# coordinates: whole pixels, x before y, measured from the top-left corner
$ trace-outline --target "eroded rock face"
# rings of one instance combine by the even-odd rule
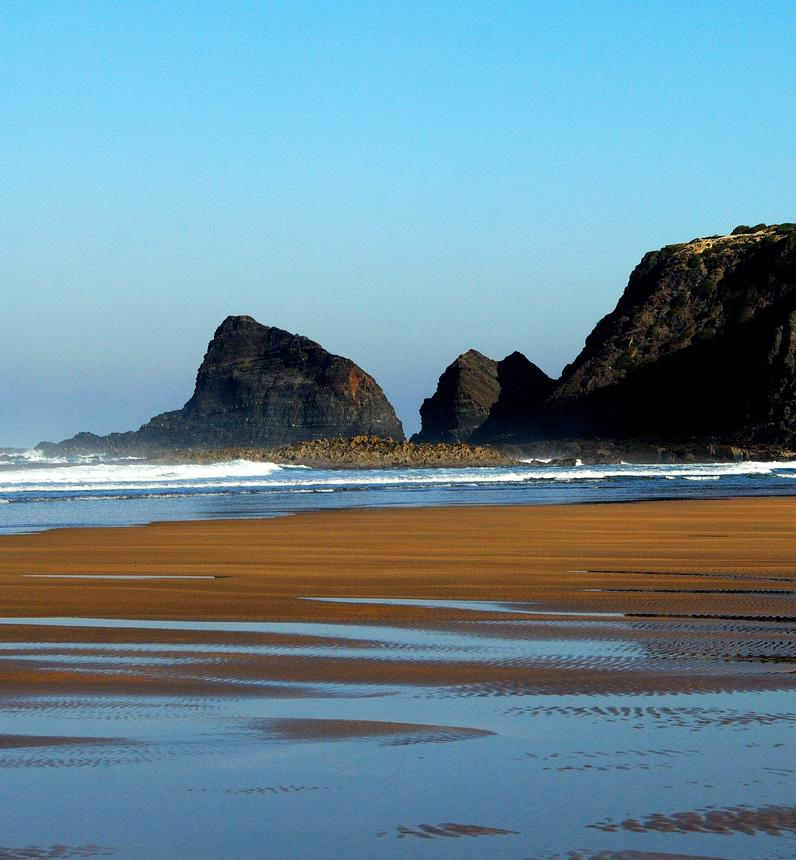
[[[99,437],[84,433],[58,446],[61,450],[70,449],[70,442],[84,451],[87,445],[94,450],[147,449],[174,449],[195,447],[276,446],[315,439],[347,438],[363,434],[399,440],[404,438],[402,427],[376,380],[347,358],[331,354],[312,340],[277,328],[263,325],[248,316],[230,316],[217,329],[198,372],[194,394],[181,410],[159,414],[135,432]]]
[[[556,382],[519,352],[515,351],[498,363],[497,370],[500,393],[486,420],[473,435],[473,440],[487,443],[508,442],[535,438],[538,434],[538,424],[541,405],[551,393]]]
[[[465,439],[482,443],[522,444],[550,440],[657,440],[661,445],[709,440],[729,445],[796,445],[796,225],[761,226],[736,229],[733,233],[670,246],[646,254],[632,274],[616,309],[597,324],[580,355],[567,367],[556,384],[518,352],[495,364],[481,356],[474,368],[467,352],[444,372],[436,394],[424,403],[422,440]]]
[[[487,443],[509,440],[525,435],[534,422],[539,404],[551,391],[554,383],[546,374],[519,352],[514,352],[498,363],[474,350],[470,350],[457,358],[441,375],[435,394],[423,402],[420,411],[422,423],[422,431],[413,438],[417,441],[442,442],[458,442],[472,440]]]
[[[424,442],[463,442],[468,440],[487,418],[500,393],[500,384],[498,380],[498,363],[475,350],[471,349],[461,355],[445,369],[439,379],[437,389],[432,397],[425,399],[420,408],[422,427],[420,432],[413,437],[413,441]]]
[[[545,426],[556,434],[626,437],[652,435],[667,438],[706,436],[727,439],[788,442],[796,438],[796,225],[760,226],[751,231],[697,240],[646,254],[632,275],[616,309],[597,324],[580,355],[566,369],[546,408]]]

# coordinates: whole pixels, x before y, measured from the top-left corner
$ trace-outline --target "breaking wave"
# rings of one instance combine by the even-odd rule
[[[303,466],[238,460],[215,463],[170,465],[138,462],[64,463],[37,461],[37,467],[6,468],[0,472],[0,497],[21,493],[86,493],[180,491],[195,493],[209,490],[234,492],[255,489],[301,489],[312,491],[343,488],[448,485],[470,485],[542,483],[611,482],[618,480],[717,481],[732,477],[796,477],[796,462],[758,462],[674,465],[553,466],[527,465],[508,467],[342,470],[318,470]]]
[[[303,466],[239,460],[205,464],[160,464],[130,458],[112,461],[86,457],[63,460],[43,457],[39,452],[3,452],[0,462],[0,532],[62,525],[134,523],[156,519],[182,519],[235,516],[271,516],[286,512],[329,507],[459,504],[526,504],[634,500],[658,498],[698,498],[740,495],[796,495],[796,476],[796,462],[758,462],[656,465],[557,466],[525,461],[506,467],[357,469],[320,470]]]

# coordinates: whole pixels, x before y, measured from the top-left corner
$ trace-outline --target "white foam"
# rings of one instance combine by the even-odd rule
[[[745,461],[726,463],[660,464],[627,464],[562,467],[553,466],[538,470],[535,476],[546,477],[555,480],[602,479],[617,477],[653,478],[722,477],[752,475],[765,475],[781,470],[796,472],[796,462],[772,462]]]
[[[41,463],[64,464],[69,462],[68,458],[63,456],[53,457],[48,457],[41,451],[37,449],[20,450],[5,449],[0,451],[0,458],[4,461],[11,461],[15,464],[34,464]]]
[[[106,463],[53,464],[45,466],[11,468],[0,471],[0,494],[13,497],[23,493],[53,497],[63,494],[145,493],[151,491],[159,495],[210,492],[230,492],[268,490],[288,490],[294,492],[331,492],[342,489],[388,488],[398,486],[476,486],[533,483],[539,484],[584,483],[597,484],[615,479],[655,479],[699,481],[718,481],[723,478],[749,476],[796,477],[796,462],[752,462],[668,465],[541,466],[528,463],[509,467],[497,467],[334,470],[309,469],[305,466],[234,460],[220,463],[167,465],[133,461]]]
[[[237,485],[241,479],[248,480],[261,479],[280,471],[305,468],[300,466],[283,466],[270,462],[254,462],[243,460],[204,464],[152,464],[137,462],[109,463],[53,464],[52,468],[10,469],[0,472],[0,492],[39,491],[56,488],[66,491],[95,490],[143,489],[175,486],[214,486],[226,483]]]

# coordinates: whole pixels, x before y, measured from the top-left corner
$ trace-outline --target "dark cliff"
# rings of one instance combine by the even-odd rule
[[[473,435],[473,440],[481,442],[501,442],[536,434],[540,406],[551,393],[555,385],[553,380],[520,352],[515,351],[498,363],[497,370],[500,393],[486,420]]]
[[[247,316],[230,316],[217,328],[198,371],[194,393],[182,409],[155,416],[137,431],[101,437],[83,433],[54,447],[63,450],[171,449],[238,446],[278,446],[315,439],[345,438],[364,434],[400,440],[404,438],[402,427],[378,383],[349,359],[332,354],[310,339],[259,323]]]
[[[789,444],[796,438],[796,225],[762,226],[738,229],[731,235],[697,240],[646,254],[629,279],[629,283],[615,310],[597,324],[577,359],[565,369],[560,382],[546,406],[542,421],[548,433],[626,438],[652,435],[664,438],[712,437],[745,442],[774,442]]]
[[[435,395],[423,403],[421,440],[465,439],[480,443],[518,445],[565,440],[655,440],[664,445],[716,442],[734,445],[796,445],[796,224],[739,228],[729,235],[693,240],[646,254],[633,272],[616,308],[596,325],[579,356],[565,370],[556,383],[518,352],[496,364],[475,352],[465,353],[444,372]]]
[[[497,362],[474,350],[470,350],[457,358],[441,375],[434,395],[424,401],[420,409],[422,430],[412,439],[423,442],[458,442],[472,440],[491,442],[514,438],[515,434],[524,434],[534,422],[539,403],[551,392],[554,383],[548,376],[518,351]]]

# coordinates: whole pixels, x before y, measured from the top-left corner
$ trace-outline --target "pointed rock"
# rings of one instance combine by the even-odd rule
[[[129,448],[169,450],[190,447],[270,447],[317,439],[345,438],[366,435],[403,440],[403,429],[381,388],[371,376],[347,358],[331,354],[313,340],[273,327],[262,325],[249,316],[230,316],[217,328],[198,371],[194,393],[182,409],[157,415],[135,432],[99,437],[80,435],[73,440],[83,450],[88,440],[94,450]],[[69,451],[71,439],[57,447]]]
[[[426,442],[465,442],[486,419],[500,392],[496,362],[475,350],[471,349],[461,355],[447,367],[439,379],[436,392],[421,405],[421,431],[413,437],[413,441]]]
[[[519,352],[514,352],[498,363],[474,350],[470,350],[457,358],[440,377],[437,390],[431,398],[426,399],[421,407],[422,430],[414,439],[418,441],[441,442],[477,441],[482,442],[511,441],[532,436],[535,425],[538,406],[552,391],[554,383],[546,374]]]
[[[515,351],[498,363],[497,374],[500,392],[486,420],[473,436],[475,442],[492,442],[527,440],[537,435],[540,410],[541,405],[554,389],[555,382],[536,365],[527,359],[522,353]]]

